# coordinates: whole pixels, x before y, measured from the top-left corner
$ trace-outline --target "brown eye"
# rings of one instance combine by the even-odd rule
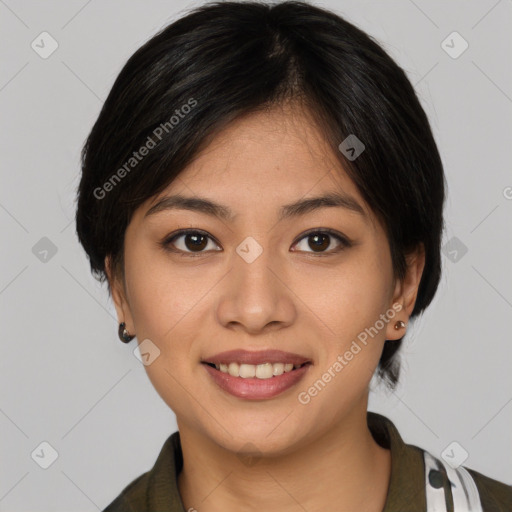
[[[200,251],[206,247],[208,241],[206,235],[189,233],[184,235],[184,241],[185,245],[189,250],[194,251]]]
[[[178,253],[182,256],[200,256],[207,251],[209,241],[212,241],[213,245],[218,247],[212,237],[202,231],[189,229],[180,231],[162,241],[161,244],[164,249],[171,252]],[[305,234],[292,246],[294,247],[305,242],[304,247],[299,248],[299,252],[308,252],[319,255],[327,255],[338,252],[351,245],[347,239],[338,233],[328,229],[320,230],[316,229]]]
[[[331,236],[327,234],[321,233],[310,235],[308,237],[309,243],[309,247],[316,251],[316,250],[323,251],[328,248],[330,244],[330,240]]]
[[[338,252],[346,247],[350,246],[350,243],[343,237],[337,233],[330,230],[317,230],[315,231],[311,231],[301,238],[298,242],[305,241],[300,251],[318,253],[317,254]],[[332,241],[337,241],[339,245],[334,244],[334,249]],[[308,248],[313,251],[307,251]],[[330,246],[332,248],[327,251]],[[293,245],[295,246],[299,243]]]
[[[203,250],[208,246],[208,242],[213,239],[205,233],[195,230],[186,230],[178,233],[167,239],[162,242],[163,247],[167,250],[174,252],[181,252],[187,254],[196,253],[200,254],[207,251]],[[181,238],[183,241],[178,242]]]

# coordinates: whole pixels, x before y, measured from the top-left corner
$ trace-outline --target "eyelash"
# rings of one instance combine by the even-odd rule
[[[159,243],[165,251],[177,253],[182,257],[199,257],[207,253],[207,251],[203,251],[195,253],[184,251],[180,249],[172,249],[170,247],[175,240],[180,237],[189,234],[197,234],[205,236],[219,245],[209,234],[201,230],[195,229],[183,229],[167,237]],[[348,240],[337,232],[328,228],[322,229],[315,228],[317,229],[310,230],[303,234],[293,245],[295,245],[305,238],[315,234],[326,234],[338,240],[342,246],[328,252],[318,253],[306,251],[310,254],[321,257],[331,255],[339,252],[353,245]]]

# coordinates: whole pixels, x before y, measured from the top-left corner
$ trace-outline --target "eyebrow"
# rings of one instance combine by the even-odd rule
[[[362,206],[351,196],[347,194],[336,192],[310,198],[302,199],[282,206],[279,211],[278,221],[294,217],[301,216],[321,208],[330,207],[339,207],[347,209],[360,215],[365,219],[367,218],[366,214]],[[162,198],[145,213],[144,218],[166,210],[181,209],[194,211],[218,218],[231,223],[237,216],[229,207],[217,203],[209,199],[198,197],[188,197],[180,195],[173,195]]]

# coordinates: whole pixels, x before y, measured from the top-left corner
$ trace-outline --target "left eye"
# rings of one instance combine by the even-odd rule
[[[182,255],[193,256],[197,256],[203,254],[210,240],[217,245],[211,237],[204,232],[196,230],[185,230],[175,234],[169,238],[165,239],[161,244],[167,251],[186,253]],[[339,244],[337,249],[331,249],[329,253],[337,252],[350,245],[347,239],[340,235],[330,230],[315,230],[307,233],[300,238],[292,246],[298,245],[301,241],[305,240],[309,248],[313,248],[312,252],[321,255],[331,246],[331,238],[337,240]],[[183,238],[181,245],[176,243],[180,238]],[[303,248],[302,251],[309,252]]]
[[[346,238],[330,230],[325,230],[321,231],[311,231],[300,238],[299,241],[305,240],[309,248],[314,248],[313,252],[318,252],[322,253],[327,252],[332,253],[337,252],[345,248],[350,246],[350,244]],[[331,246],[330,239],[335,239],[338,243],[338,247],[329,251],[324,250]],[[315,250],[319,248],[319,252]]]

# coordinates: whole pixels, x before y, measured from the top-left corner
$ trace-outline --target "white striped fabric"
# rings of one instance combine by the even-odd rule
[[[472,477],[468,471],[461,466],[455,469],[450,466],[426,451],[424,451],[425,476],[427,512],[446,512],[444,487],[436,488],[431,484],[429,476],[431,470],[440,471],[444,468],[450,482],[454,506],[454,512],[483,512],[477,487]]]

